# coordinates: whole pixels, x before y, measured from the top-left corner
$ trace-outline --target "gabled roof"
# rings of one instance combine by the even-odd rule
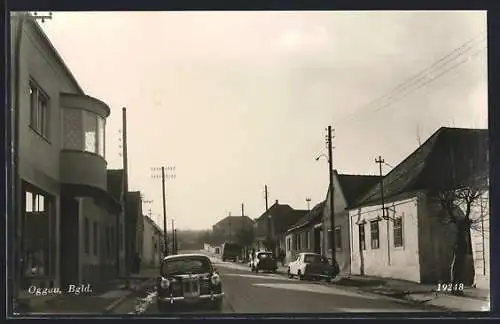
[[[84,92],[71,71],[66,64],[50,40],[41,27],[31,14],[23,12],[21,13],[14,13],[10,16],[12,17],[11,21],[16,22],[20,19],[24,19],[27,23],[31,25],[38,34],[42,40],[47,46],[52,53],[51,53],[56,60],[62,68],[64,72],[79,94],[84,94]],[[12,23],[12,28],[15,28],[13,24]]]
[[[249,224],[253,223],[253,221],[250,217],[246,216],[228,216],[226,217],[215,224],[214,226],[216,226],[224,224],[230,221],[245,222],[245,221]]]
[[[163,234],[163,231],[156,222],[153,221],[149,216],[145,215],[144,218],[146,221],[152,225],[154,229],[155,229],[159,232],[161,233],[159,234]]]
[[[314,206],[312,210],[302,217],[291,227],[289,228],[287,232],[291,232],[295,230],[299,229],[311,223],[317,223],[321,222],[322,213],[324,208],[325,204],[326,201],[323,201]]]
[[[358,198],[376,184],[381,178],[380,176],[370,175],[359,175],[341,174],[337,174],[340,184],[342,192],[346,200],[347,205],[349,206],[355,202],[357,198]]]
[[[268,208],[268,214],[272,216],[274,228],[277,233],[283,233],[287,231],[289,227],[296,223],[299,219],[305,216],[309,212],[306,210],[296,210],[287,204],[279,204],[277,200],[272,206]],[[265,221],[266,213],[265,211],[260,217],[255,220],[257,222]]]
[[[407,192],[418,190],[426,190],[435,191],[456,188],[466,184],[474,178],[482,175],[487,176],[489,172],[488,129],[470,129],[441,127],[418,148],[383,178],[384,197],[389,198]],[[378,202],[382,196],[379,182],[353,204],[357,206]]]

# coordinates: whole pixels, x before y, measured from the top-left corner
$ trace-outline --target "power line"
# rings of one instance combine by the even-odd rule
[[[483,48],[475,52],[474,53],[463,60],[458,62],[458,63],[453,65],[439,74],[435,77],[430,79],[417,87],[413,89],[413,91],[405,93],[400,97],[382,106],[378,107],[371,112],[377,112],[389,106],[415,92],[424,86],[440,78],[451,71],[457,68],[461,65],[468,62],[470,59],[475,57],[486,49],[488,47],[483,47]]]
[[[430,72],[434,72],[444,67],[448,64],[459,58],[474,49],[474,46],[470,46],[470,44],[481,38],[485,37],[485,32],[481,32],[480,34],[469,40],[432,64],[432,65],[413,76],[408,79],[388,93],[379,98],[372,101],[368,104],[363,107],[368,108],[373,106],[377,107],[377,103],[381,102],[385,99],[391,99],[394,95],[407,89],[421,81],[427,78]],[[358,111],[352,114],[345,117],[344,120],[345,121],[357,116],[362,111],[358,110]],[[430,81],[437,79],[437,77],[427,80]],[[460,51],[465,48],[466,50]],[[426,82],[425,84],[430,83]]]

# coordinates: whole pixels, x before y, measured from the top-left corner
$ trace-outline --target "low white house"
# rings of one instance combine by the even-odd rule
[[[142,249],[143,247],[141,263],[142,263],[142,267],[158,267],[162,258],[163,254],[163,232],[157,224],[148,216],[144,216],[144,225],[143,242]]]
[[[457,231],[456,225],[464,219],[466,207],[454,198],[455,207],[451,215],[443,206],[442,192],[456,192],[459,188],[478,189],[483,192],[483,196],[487,196],[488,150],[488,130],[441,128],[420,147],[386,175],[383,180],[364,195],[349,209],[349,225],[351,232],[351,273],[401,279],[424,283],[449,282]],[[476,285],[487,286],[489,282],[489,238],[487,229],[489,225],[488,199],[482,199],[483,204],[473,203],[470,219],[474,222],[471,234],[472,251],[474,259]]]

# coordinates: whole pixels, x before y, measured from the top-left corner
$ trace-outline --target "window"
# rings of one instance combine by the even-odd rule
[[[99,223],[95,222],[93,224],[93,251],[94,255],[98,256],[98,224]]]
[[[84,251],[87,255],[89,253],[90,247],[90,230],[89,221],[87,217],[85,217],[84,222]]]
[[[310,247],[310,235],[309,231],[306,231],[305,234],[305,239],[306,249],[309,249]]]
[[[43,195],[37,194],[27,191],[26,192],[26,206],[25,211],[28,212],[42,212],[46,211],[45,206],[45,198]]]
[[[97,131],[98,129],[97,138],[97,154],[98,154],[103,157],[105,156],[105,122],[104,118],[100,117],[97,117]]]
[[[335,247],[337,251],[341,250],[342,237],[341,236],[341,226],[336,226],[335,231]]]
[[[43,137],[47,139],[48,137],[48,107],[49,99],[45,92],[33,81],[30,81],[29,85],[30,103],[30,127],[36,132]]]
[[[85,145],[84,150],[93,153],[97,153],[97,119],[95,114],[85,111],[84,114],[85,139]]]
[[[379,247],[379,222],[376,220],[370,222],[370,226],[371,242],[371,249],[378,249]]]
[[[289,236],[287,239],[287,251],[290,251],[291,249],[291,239]]]
[[[393,231],[394,243],[394,247],[402,247],[403,245],[403,236],[402,217],[398,217],[394,219],[393,224]]]
[[[365,225],[364,223],[358,225],[359,237],[359,246],[361,250],[365,250],[366,249],[365,232]]]

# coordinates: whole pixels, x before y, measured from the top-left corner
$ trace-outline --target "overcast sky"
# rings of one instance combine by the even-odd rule
[[[325,153],[325,129],[329,124],[335,129],[334,148],[334,166],[340,173],[359,174],[376,174],[379,169],[373,158],[381,154],[390,165],[395,166],[417,148],[419,135],[422,142],[441,126],[476,128],[487,128],[487,92],[486,13],[482,12],[164,12],[54,13],[53,19],[41,25],[87,94],[105,101],[112,108],[107,123],[106,156],[109,168],[121,168],[120,146],[121,108],[127,106],[130,190],[141,190],[153,203],[144,207],[146,213],[151,207],[154,219],[162,226],[161,182],[152,178],[151,168],[166,165],[176,167],[176,179],[167,182],[167,218],[174,218],[178,228],[206,229],[230,213],[240,215],[242,201],[248,216],[255,219],[265,211],[264,184],[268,184],[270,206],[276,199],[298,209],[306,209],[306,197],[312,197],[311,207],[325,198],[328,181],[327,160],[314,161],[319,154]],[[458,48],[462,51],[441,61],[419,79],[406,85],[402,94],[391,90]],[[370,105],[372,101],[387,94],[387,100]],[[473,38],[469,46],[459,47]]]

